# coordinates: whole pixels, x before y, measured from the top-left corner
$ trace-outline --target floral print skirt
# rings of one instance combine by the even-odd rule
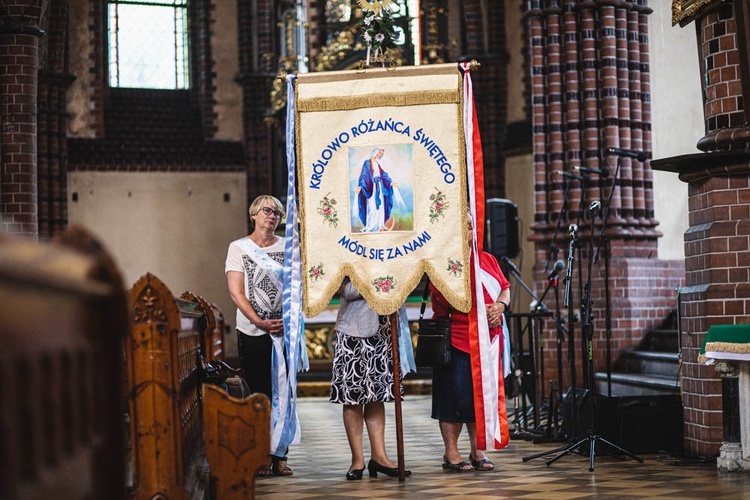
[[[394,384],[390,325],[387,316],[382,316],[377,334],[367,338],[352,337],[337,331],[331,380],[330,402],[351,405],[361,405],[376,401],[390,402],[394,400]],[[403,385],[401,389],[403,395]]]

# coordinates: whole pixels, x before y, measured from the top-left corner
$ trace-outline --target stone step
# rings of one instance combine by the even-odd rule
[[[679,352],[679,336],[677,330],[667,329],[654,329],[647,331],[641,350],[664,352]]]
[[[678,375],[680,367],[679,360],[679,354],[676,352],[661,352],[634,350],[623,352],[619,362],[622,368],[622,372],[630,374],[639,373],[645,375],[658,375],[674,377]]]
[[[603,372],[596,372],[595,377],[598,393],[603,395],[620,396],[654,395],[679,393],[680,385],[678,376],[653,375],[630,373],[611,373],[612,394],[607,394],[607,375]]]

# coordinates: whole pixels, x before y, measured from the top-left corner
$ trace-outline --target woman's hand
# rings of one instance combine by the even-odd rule
[[[265,331],[271,335],[276,336],[282,336],[284,332],[283,329],[283,319],[268,319],[266,320],[260,320],[255,326]]]
[[[486,311],[488,322],[488,326],[491,328],[495,328],[501,325],[502,314],[504,311],[504,306],[500,301],[495,303],[489,304],[486,305]]]

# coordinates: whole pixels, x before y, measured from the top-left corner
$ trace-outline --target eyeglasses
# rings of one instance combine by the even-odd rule
[[[262,207],[261,209],[266,216],[273,216],[280,219],[282,217],[283,213],[280,211],[274,210],[268,207]]]

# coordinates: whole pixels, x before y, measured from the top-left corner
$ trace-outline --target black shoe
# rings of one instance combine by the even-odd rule
[[[346,479],[349,480],[361,480],[363,476],[364,468],[360,468],[362,469],[350,469],[346,474]]]
[[[377,478],[378,472],[382,473],[390,477],[399,477],[399,471],[397,467],[390,468],[382,465],[371,459],[370,459],[367,467],[371,478]],[[404,472],[404,476],[411,476],[411,471],[406,469]]]

